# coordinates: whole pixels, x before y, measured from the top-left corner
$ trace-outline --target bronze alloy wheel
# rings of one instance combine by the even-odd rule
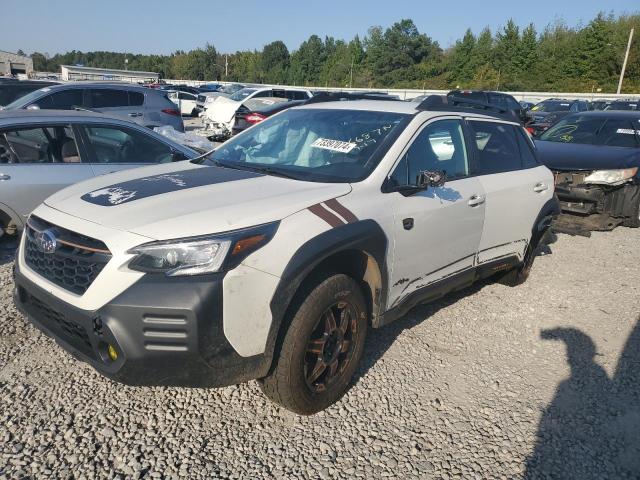
[[[353,346],[358,339],[357,317],[358,313],[354,305],[346,301],[339,301],[327,309],[319,318],[307,345],[304,361],[304,373],[307,385],[313,392],[322,392],[334,382],[347,367],[353,356]]]

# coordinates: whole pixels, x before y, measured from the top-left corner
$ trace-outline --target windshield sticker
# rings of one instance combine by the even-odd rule
[[[617,129],[616,133],[620,134],[635,135],[640,135],[640,130],[629,129],[625,129],[621,128],[619,129]]]
[[[349,153],[356,147],[356,143],[347,142],[339,140],[335,140],[322,138],[318,138],[310,145],[311,147],[323,149],[336,152],[345,153]]]

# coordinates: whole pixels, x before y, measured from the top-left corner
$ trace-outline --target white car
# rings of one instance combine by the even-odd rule
[[[262,88],[245,88],[228,97],[218,96],[211,103],[205,104],[205,110],[202,116],[205,126],[205,130],[209,131],[211,135],[223,139],[228,138],[231,134],[235,118],[236,112],[241,105],[248,100],[256,98],[267,98],[272,97],[281,98],[285,98],[289,100],[305,100],[310,98],[314,95],[308,90],[291,88],[278,88],[264,87]]]
[[[172,102],[177,105],[179,109],[182,116],[198,116],[198,111],[196,104],[197,96],[193,94],[187,92],[177,91],[170,91],[167,95]]]
[[[361,358],[368,329],[381,327],[399,318],[417,303],[432,300],[493,274],[513,285],[526,279],[534,259],[534,251],[558,211],[551,172],[537,161],[534,145],[519,123],[490,113],[450,106],[445,98],[433,96],[420,103],[366,100],[308,104],[280,112],[229,140],[207,158],[120,172],[77,184],[53,195],[34,211],[22,238],[15,265],[15,304],[30,320],[72,353],[112,379],[134,385],[224,386],[258,378],[266,396],[300,415],[316,413],[337,401],[347,388]]]

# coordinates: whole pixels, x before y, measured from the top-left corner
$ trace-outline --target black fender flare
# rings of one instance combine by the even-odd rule
[[[541,209],[532,227],[532,232],[529,244],[535,248],[547,230],[548,230],[552,223],[553,219],[559,215],[561,211],[559,201],[557,196],[555,193],[553,197],[546,202]]]
[[[330,257],[338,253],[349,250],[359,250],[366,253],[374,258],[380,270],[381,284],[380,292],[373,292],[380,300],[380,312],[385,311],[388,287],[388,280],[386,256],[388,241],[385,233],[378,223],[370,219],[345,224],[328,230],[310,239],[299,248],[291,258],[286,266],[270,303],[270,307],[272,314],[272,320],[265,349],[265,354],[272,362],[280,334],[285,327],[284,320],[288,309],[303,281],[310,275],[313,270]]]

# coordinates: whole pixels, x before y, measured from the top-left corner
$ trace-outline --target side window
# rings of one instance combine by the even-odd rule
[[[272,91],[270,90],[265,90],[267,91],[262,91],[255,94],[252,98],[257,98],[272,97]]]
[[[448,180],[458,179],[469,175],[468,159],[461,122],[457,120],[441,120],[430,124],[421,131],[411,145],[394,172],[391,176],[392,180],[398,185],[414,185],[419,174],[423,171],[445,171]]]
[[[142,106],[144,103],[144,96],[143,94],[139,92],[129,91],[128,93],[129,105],[132,106]]]
[[[108,126],[85,126],[86,136],[93,153],[93,161],[100,163],[167,163],[172,161],[172,151],[171,147],[148,135],[124,127]]]
[[[478,162],[479,174],[484,175],[510,171],[522,169],[522,164],[520,158],[520,153],[517,142],[515,130],[512,125],[480,121],[468,121],[474,137],[478,153]]]
[[[124,107],[129,105],[128,92],[125,90],[108,89],[93,89],[89,90],[90,94],[90,104],[92,108],[105,108]]]
[[[293,99],[296,100],[307,100],[309,97],[307,93],[303,91],[296,91],[295,90]]]
[[[516,135],[521,156],[522,166],[524,168],[533,168],[539,166],[535,153],[535,148],[525,132],[522,128],[514,127],[516,131]]]
[[[508,109],[507,101],[506,100],[504,96],[500,95],[493,94],[489,94],[489,100],[490,104],[497,106],[504,109]]]
[[[71,127],[62,125],[48,127],[26,128],[11,130],[0,132],[0,164],[23,164],[70,163],[80,163],[79,151],[73,131]]]
[[[508,107],[511,110],[518,111],[522,109],[522,107],[513,97],[507,96],[506,99]]]
[[[55,92],[35,102],[41,109],[56,109],[69,110],[73,107],[79,107],[83,106],[83,89],[70,89],[62,91]]]

